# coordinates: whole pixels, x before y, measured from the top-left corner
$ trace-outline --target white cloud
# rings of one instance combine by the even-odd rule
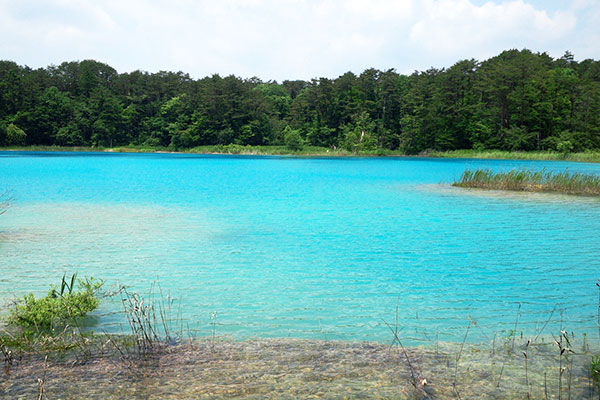
[[[412,15],[414,5],[412,0],[373,0],[369,1],[359,0],[349,0],[345,5],[347,9],[356,14],[363,17],[367,16],[370,19],[383,21],[401,18],[402,19],[407,19]]]
[[[472,0],[209,0],[45,0],[0,0],[0,57],[36,67],[69,60],[92,58],[105,62],[122,72],[136,69],[185,71],[198,78],[214,73],[258,76],[264,79],[308,79],[321,76],[335,77],[349,70],[359,73],[369,67],[385,69],[394,67],[403,72],[435,66],[447,66],[462,58],[483,58],[491,56],[506,48],[523,47],[560,54],[568,48],[578,57],[593,57],[600,53],[600,44],[587,39],[597,30],[593,21],[586,17],[600,9],[596,0],[576,0],[550,10],[539,4],[534,6],[531,0],[490,1],[479,5]]]
[[[498,46],[521,47],[531,46],[536,47],[541,43],[562,37],[574,28],[576,24],[576,18],[574,14],[568,11],[555,13],[550,16],[545,10],[537,10],[531,5],[519,0],[499,4],[490,2],[478,6],[467,0],[445,0],[437,1],[429,0],[424,2],[424,9],[421,19],[413,25],[410,35],[410,40],[432,52],[440,52],[448,54],[459,53],[469,50],[478,53],[486,46],[492,46],[495,50]]]
[[[597,6],[598,2],[598,0],[572,0],[572,8],[575,10],[580,10],[595,6]]]

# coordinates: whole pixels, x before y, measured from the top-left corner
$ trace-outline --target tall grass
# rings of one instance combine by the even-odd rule
[[[542,192],[554,192],[574,195],[593,196],[600,196],[600,176],[592,174],[565,171],[561,172],[554,172],[543,169],[538,171],[534,171],[526,169],[514,169],[508,172],[496,172],[489,169],[482,169],[472,170],[468,169],[463,172],[461,177],[458,181],[453,183],[453,186],[469,188],[477,188],[499,190]]]
[[[448,158],[466,158],[489,159],[511,159],[534,160],[574,161],[577,162],[600,162],[600,151],[589,151],[573,153],[564,153],[552,151],[514,151],[492,150],[481,150],[483,151],[468,149],[470,150],[437,151],[427,152],[422,155],[431,157]]]
[[[477,150],[469,149],[445,151],[426,150],[416,155],[408,154],[399,149],[392,150],[388,149],[363,150],[356,152],[349,151],[340,147],[334,148],[304,145],[301,149],[294,150],[282,145],[245,145],[229,144],[227,145],[206,145],[189,148],[177,148],[170,146],[133,145],[111,147],[59,146],[42,146],[44,145],[0,147],[0,151],[13,150],[23,151],[92,152],[148,153],[161,152],[200,154],[271,155],[312,156],[323,156],[327,157],[336,156],[350,157],[355,156],[367,157],[374,156],[391,156],[451,158],[504,159],[543,160],[586,162],[596,163],[600,162],[600,150],[588,150],[584,152],[570,153],[564,153],[553,151],[514,151],[492,150]]]
[[[168,344],[173,344],[177,342],[173,336],[172,327],[179,325],[181,326],[178,336],[180,340],[183,336],[182,319],[178,316],[173,319],[173,314],[172,306],[175,300],[169,295],[165,296],[162,291],[159,284],[158,289],[159,300],[154,299],[154,284],[150,294],[151,298],[147,300],[135,293],[128,292],[124,286],[119,289],[124,312],[130,327],[130,337],[134,339],[137,351],[134,355],[139,355],[144,356],[151,355],[157,352]],[[131,349],[116,347],[122,355]]]

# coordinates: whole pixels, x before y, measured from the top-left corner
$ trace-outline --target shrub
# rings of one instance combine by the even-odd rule
[[[289,150],[296,151],[301,151],[304,145],[304,142],[300,134],[299,130],[291,129],[288,125],[284,130],[284,142],[286,146]]]
[[[55,286],[49,291],[48,295],[42,298],[37,298],[31,293],[16,301],[10,311],[7,323],[18,326],[30,331],[47,332],[64,327],[75,319],[79,318],[96,309],[100,305],[96,294],[103,284],[101,280],[97,281],[92,278],[76,279],[76,273],[71,277],[70,284],[63,277],[60,291]]]
[[[25,144],[25,141],[27,136],[25,132],[17,126],[11,123],[7,126],[6,131],[6,141],[8,145],[21,145]]]
[[[568,140],[564,140],[566,141],[559,141],[556,147],[558,152],[562,153],[565,158],[568,153],[572,152],[574,148],[573,144]]]

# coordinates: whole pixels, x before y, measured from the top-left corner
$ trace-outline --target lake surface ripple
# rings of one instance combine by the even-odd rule
[[[506,170],[519,167],[600,174],[600,165],[574,163],[496,160],[393,158],[314,158],[137,154],[0,152],[0,190],[9,189],[14,203],[0,219],[0,301],[4,303],[29,291],[44,295],[49,285],[59,283],[64,272],[103,278],[109,288],[119,282],[140,293],[147,293],[154,282],[159,282],[163,295],[172,298],[179,317],[198,336],[212,335],[211,313],[217,311],[216,333],[240,339],[251,337],[288,337],[320,340],[389,341],[392,337],[384,321],[395,322],[396,305],[403,338],[411,342],[462,341],[466,325],[474,322],[468,341],[488,341],[497,333],[514,329],[531,334],[557,332],[561,327],[596,334],[598,295],[594,282],[600,277],[600,200],[567,196],[488,193],[456,189],[449,186],[467,168]],[[125,321],[111,312],[119,309],[119,301],[106,301],[96,316],[96,323],[116,333]]]

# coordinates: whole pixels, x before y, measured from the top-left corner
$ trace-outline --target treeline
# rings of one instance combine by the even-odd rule
[[[110,66],[96,61],[67,62],[41,69],[20,66],[10,61],[0,61],[0,146],[24,145],[95,146],[111,147],[129,145],[156,146],[182,149],[205,145],[286,145],[296,150],[306,145],[346,148],[351,151],[383,149],[399,150],[409,154],[430,150],[474,149],[581,151],[600,148],[600,62],[595,60],[575,61],[569,52],[559,59],[526,50],[509,50],[485,61],[463,60],[446,69],[431,69],[406,76],[390,70],[367,69],[358,76],[349,72],[335,79],[319,79],[276,82],[217,75],[196,80],[181,72],[148,73],[141,71],[120,74]]]

